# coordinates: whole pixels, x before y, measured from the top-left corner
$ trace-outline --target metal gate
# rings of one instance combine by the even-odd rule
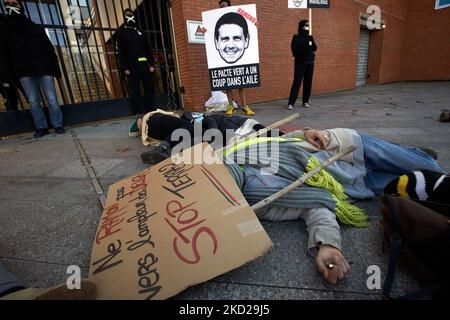
[[[58,56],[63,77],[56,83],[60,104],[75,104],[124,98],[128,95],[127,84],[118,64],[117,53],[115,49],[115,40],[116,32],[124,21],[122,12],[126,8],[130,8],[136,13],[138,27],[143,31],[152,47],[156,65],[155,80],[155,99],[160,105],[173,107],[179,104],[175,73],[175,55],[173,51],[171,38],[169,8],[169,2],[164,0],[23,0],[25,14],[36,23],[43,26],[53,45]],[[26,109],[28,103],[19,90],[19,109]],[[5,15],[4,3],[0,1],[0,12]],[[0,112],[4,105],[4,101],[0,101]]]
[[[357,77],[356,86],[358,87],[367,85],[367,73],[368,61],[370,41],[370,31],[366,29],[360,28],[359,52],[359,56],[357,68]]]

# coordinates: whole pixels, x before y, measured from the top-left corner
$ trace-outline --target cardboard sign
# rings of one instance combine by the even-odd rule
[[[271,241],[254,213],[247,203],[231,175],[208,144],[200,144],[185,152],[208,155],[208,159],[193,165],[183,163],[175,164],[169,159],[134,176],[116,183],[109,188],[107,206],[103,212],[93,245],[90,267],[90,276],[97,286],[99,299],[166,299],[193,285],[204,282],[236,268],[266,253],[272,246]]]
[[[202,14],[203,24],[207,31],[205,35],[208,66],[210,78],[211,90],[215,91],[231,89],[255,87],[260,86],[259,53],[256,5],[251,5],[234,6],[203,12]]]
[[[330,8],[330,0],[288,0],[288,8],[297,9],[318,8]]]

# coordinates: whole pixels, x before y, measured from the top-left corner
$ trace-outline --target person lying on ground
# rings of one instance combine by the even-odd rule
[[[199,142],[206,141],[210,143],[218,143],[219,146],[224,146],[234,137],[238,137],[245,136],[252,132],[260,130],[265,127],[255,120],[239,116],[228,116],[221,114],[208,114],[210,115],[197,114],[193,115],[201,115],[195,119],[190,112],[185,112],[180,116],[176,113],[164,111],[159,109],[157,111],[148,113],[141,119],[139,119],[130,127],[129,136],[136,136],[141,135],[144,146],[150,146],[150,139],[162,140],[160,144],[141,154],[141,157],[144,163],[153,165],[170,157],[170,150],[180,142],[179,138],[185,138],[181,140],[189,147]],[[205,131],[215,129],[218,136],[222,137],[221,141],[215,141],[213,137],[205,139]],[[180,136],[175,137],[177,130]],[[232,135],[228,134],[227,130],[232,132]]]
[[[435,159],[436,155],[430,150],[404,147],[349,129],[334,129],[322,131],[307,129],[285,135],[280,138],[266,139],[256,138],[231,147],[224,151],[224,161],[248,203],[253,205],[280,191],[323,162],[349,146],[354,145],[358,148],[353,154],[335,162],[326,169],[317,174],[304,185],[295,189],[256,213],[261,220],[277,221],[304,220],[308,231],[308,252],[315,257],[317,266],[321,274],[331,283],[335,283],[346,275],[350,269],[342,251],[340,228],[337,219],[346,224],[365,228],[368,224],[367,217],[361,209],[348,202],[348,198],[361,199],[372,198],[381,193],[388,183],[400,175],[416,170],[427,170],[438,173],[443,171]],[[265,144],[264,148],[258,148]]]

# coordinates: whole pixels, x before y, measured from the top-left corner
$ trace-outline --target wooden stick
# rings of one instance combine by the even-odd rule
[[[300,116],[299,112],[295,114],[272,124],[267,127],[242,138],[236,141],[232,144],[226,146],[216,151],[218,153],[220,153],[230,148],[231,147],[236,145],[248,139],[251,139],[262,135],[270,131],[271,130],[276,128],[282,125],[290,122],[300,117]]]
[[[309,12],[309,35],[312,35],[313,34],[312,29],[313,31],[312,27],[313,29],[312,22],[312,10],[310,7]]]
[[[327,160],[322,164],[303,176],[299,179],[294,182],[290,185],[276,193],[267,198],[252,206],[252,209],[255,211],[259,210],[267,206],[271,203],[275,201],[293,190],[298,187],[302,185],[309,179],[322,170],[326,168],[330,165],[336,161],[349,154],[353,152],[357,149],[355,146],[350,146],[341,152],[337,154],[331,158]]]
[[[312,36],[312,30],[313,26],[312,21],[312,10],[310,7],[309,12],[309,35]],[[312,41],[311,42],[310,40],[309,45],[312,46]]]

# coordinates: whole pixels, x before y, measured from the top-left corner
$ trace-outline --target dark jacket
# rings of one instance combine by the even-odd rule
[[[204,123],[207,129],[217,129],[221,131],[225,135],[227,129],[231,129],[235,131],[245,123],[248,118],[237,116],[227,116],[220,114],[213,114],[205,116]]]
[[[292,39],[291,46],[292,54],[299,62],[304,63],[314,63],[315,57],[315,51],[317,50],[317,46],[315,42],[313,37],[303,31],[300,35],[294,35]],[[310,46],[310,40],[313,43]]]
[[[119,57],[120,65],[123,71],[127,70],[131,70],[139,65],[138,58],[143,57],[147,58],[148,66],[154,66],[153,61],[152,49],[149,43],[148,43],[146,35],[133,25],[128,24],[121,27],[118,32],[117,37],[117,46]]]
[[[1,69],[7,73],[7,77],[14,77],[18,79],[27,76],[35,76],[50,75],[60,77],[61,73],[59,68],[58,59],[53,47],[44,29],[40,26],[35,24],[24,15],[10,15],[5,17],[5,21],[0,28],[0,60]]]

